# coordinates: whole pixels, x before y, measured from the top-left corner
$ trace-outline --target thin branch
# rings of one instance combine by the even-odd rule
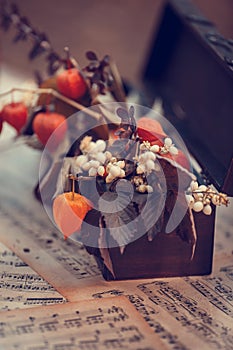
[[[88,109],[88,108],[77,102],[66,97],[55,90],[51,88],[38,88],[34,89],[18,88],[12,88],[12,89],[6,92],[2,93],[0,93],[0,97],[6,96],[13,93],[14,92],[18,91],[19,92],[26,93],[30,92],[35,94],[39,94],[39,95],[44,93],[53,95],[56,98],[78,109],[79,110],[83,111],[93,117],[97,120],[101,120],[102,116],[101,114]]]
[[[113,81],[113,90],[115,94],[118,101],[121,102],[126,102],[126,96],[124,90],[122,81],[121,76],[117,67],[116,62],[111,59],[110,58],[109,67],[114,80]]]

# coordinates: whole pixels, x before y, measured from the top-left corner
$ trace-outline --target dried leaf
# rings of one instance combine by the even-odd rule
[[[133,202],[129,201],[129,197],[127,193],[121,192],[116,193],[112,192],[105,192],[99,201],[99,208],[102,214],[105,225],[105,233],[108,238],[108,247],[119,245],[117,246],[122,246],[126,245],[135,239],[138,231],[137,210],[136,210]]]
[[[98,84],[98,83],[101,79],[101,74],[97,69],[93,75],[92,80],[91,78],[92,83]]]
[[[105,55],[101,62],[102,66],[104,67],[109,65],[110,61],[110,56],[109,55]]]
[[[181,169],[174,166],[164,159],[160,159],[159,161],[163,169],[167,184],[167,196],[165,205],[164,218],[164,225],[163,232],[169,233],[175,231],[178,236],[184,241],[192,245],[192,257],[195,249],[196,241],[196,235],[195,226],[192,217],[192,213],[189,208],[185,196],[185,191],[188,187],[190,183],[191,179],[190,175]]]
[[[109,64],[109,58],[107,54],[102,60],[99,60],[97,56],[94,52],[90,51],[89,50],[86,54],[87,57],[90,61],[89,65],[84,68],[84,71],[88,72],[87,77],[89,80],[92,88],[93,84],[94,85],[98,87],[98,91],[99,93],[104,95],[106,92],[106,87],[110,78],[110,73],[105,71],[105,69]]]
[[[34,45],[30,52],[29,53],[29,59],[32,60],[34,59],[41,54],[47,51],[50,46],[49,41],[48,43],[47,37],[44,33],[37,35],[37,40],[36,40]]]
[[[87,53],[86,51],[86,56],[89,60],[94,61],[98,60],[97,55],[92,51],[88,51]]]
[[[19,32],[13,39],[13,43],[16,43],[20,41],[25,41],[27,38],[27,34],[23,33],[25,32],[20,31]]]
[[[121,107],[119,107],[118,109],[117,107],[116,113],[121,119],[122,123],[129,124],[129,118],[128,111],[125,109]]]
[[[136,204],[138,209],[137,209],[140,216],[140,220],[142,220],[145,228],[145,232],[147,232],[148,238],[151,241],[156,235],[156,234],[163,231],[164,221],[164,212],[166,197],[166,189],[162,183],[159,187],[158,183],[154,183],[150,182],[154,189],[153,193],[146,194],[136,193],[134,197],[134,200]]]
[[[132,119],[134,117],[135,109],[133,105],[131,105],[129,109],[129,110],[128,114],[130,119]]]
[[[88,72],[95,72],[95,71],[97,67],[97,63],[93,61],[91,62],[90,62],[88,66],[86,66],[83,70],[87,71]]]
[[[13,2],[10,6],[12,14],[20,15],[19,14],[19,10],[18,6],[14,3]]]
[[[121,154],[122,156],[124,155],[126,151],[126,147],[128,143],[129,140],[127,139],[121,139],[119,140],[115,140],[114,142],[108,149],[114,157],[121,158]]]

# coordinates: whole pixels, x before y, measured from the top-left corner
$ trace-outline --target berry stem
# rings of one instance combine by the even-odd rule
[[[71,190],[72,194],[72,202],[74,200],[75,186],[75,180],[77,180],[77,176],[76,178],[73,174],[68,174],[67,176],[71,181],[72,179],[72,186]]]
[[[75,186],[75,178],[73,175],[72,180],[72,201],[74,201]]]
[[[66,68],[68,69],[72,68],[70,56],[70,52],[69,47],[65,46],[67,47],[64,47],[64,50],[66,54]]]

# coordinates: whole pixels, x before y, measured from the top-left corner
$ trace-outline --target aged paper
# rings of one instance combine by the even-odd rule
[[[1,313],[0,338],[0,348],[6,350],[16,349],[21,350],[59,350],[78,350],[105,349],[160,350],[164,349],[159,337],[154,334],[143,319],[128,300],[123,297],[117,297],[115,298],[105,298],[100,304],[98,300],[84,301],[29,309],[12,311]]]
[[[47,305],[57,303],[63,303],[67,300],[60,294],[47,282],[18,257],[10,250],[0,243],[0,274],[1,278],[0,283],[0,311],[42,305]]]

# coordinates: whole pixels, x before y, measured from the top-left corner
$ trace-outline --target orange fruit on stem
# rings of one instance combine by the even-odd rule
[[[80,229],[83,221],[88,211],[92,209],[92,205],[90,201],[85,197],[79,194],[71,192],[66,192],[59,195],[54,199],[53,206],[53,216],[56,223],[59,228],[63,234],[65,239]]]
[[[60,142],[64,139],[67,129],[66,117],[60,114],[54,112],[50,112],[49,111],[45,112],[41,112],[36,115],[33,121],[33,129],[38,138],[44,146],[46,145],[48,141],[52,134],[53,134],[52,138],[48,144],[48,148],[50,151],[54,151],[58,146]]]
[[[138,135],[142,140],[143,141],[148,141],[152,144],[156,144],[156,141],[161,141],[161,144],[166,135],[160,123],[157,121],[148,117],[141,117],[137,122],[137,131]]]
[[[21,130],[26,123],[28,115],[28,111],[26,105],[22,102],[12,102],[10,103],[5,105],[2,110],[1,115],[2,119],[12,126],[16,129],[19,134]]]
[[[65,70],[58,74],[56,80],[58,91],[67,97],[75,100],[80,98],[83,97],[87,90],[87,85],[84,79],[80,73],[77,68],[72,68]]]

